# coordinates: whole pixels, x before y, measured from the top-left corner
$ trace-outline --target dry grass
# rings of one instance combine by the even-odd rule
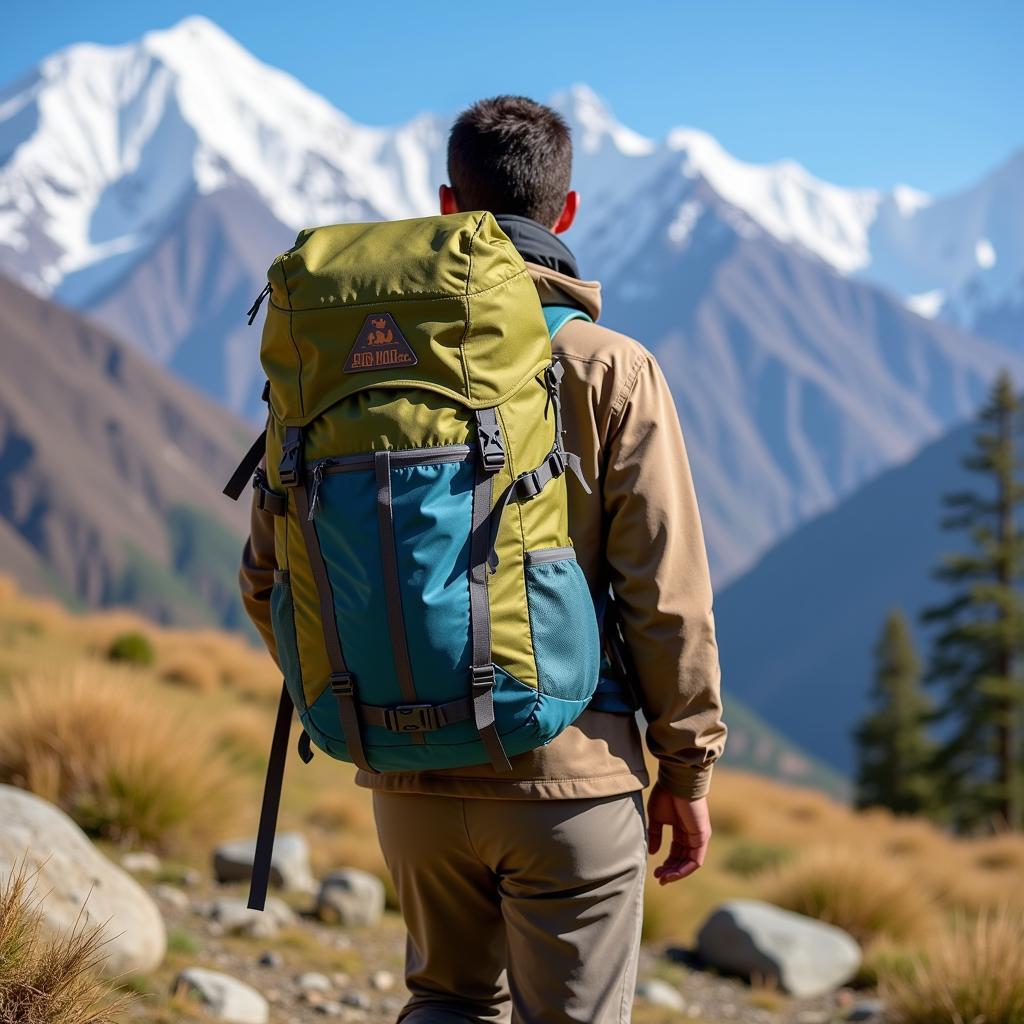
[[[958,1024],[1024,1024],[1024,917],[1014,910],[1006,907],[970,922],[960,919],[950,931],[929,945],[909,971],[881,975],[881,994],[888,1007],[887,1018],[895,1024],[935,1024],[940,1021]]]
[[[170,849],[186,839],[219,835],[230,825],[234,804],[229,768],[202,730],[178,715],[170,714],[141,685],[132,671],[83,665],[61,677],[35,677],[17,683],[0,725],[0,780],[27,788],[63,807],[87,832],[116,840]]]
[[[218,717],[214,729],[214,737],[218,748],[247,772],[261,773],[265,770],[272,738],[273,720],[266,712],[253,707],[239,707],[228,711]]]
[[[937,922],[937,908],[928,891],[909,873],[896,866],[891,859],[862,849],[834,846],[811,849],[792,862],[770,873],[764,880],[763,893],[767,900],[779,906],[843,928],[864,945],[882,936],[895,941],[913,941],[926,937]]]
[[[34,875],[21,863],[0,886],[0,1024],[106,1024],[115,1020],[131,1001],[126,994],[117,994],[99,972],[105,958],[101,931],[80,925],[68,933],[55,936],[44,931],[39,895],[34,889]]]
[[[162,681],[202,694],[210,694],[218,688],[220,681],[216,667],[199,652],[181,651],[167,659],[160,667],[159,674]]]

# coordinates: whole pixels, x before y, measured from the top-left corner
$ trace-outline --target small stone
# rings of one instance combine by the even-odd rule
[[[345,926],[373,926],[378,923],[384,911],[385,893],[383,884],[375,875],[353,868],[336,870],[323,879],[317,900],[316,915],[325,922]]]
[[[300,833],[283,833],[276,836],[271,864],[270,883],[288,891],[311,892],[315,885],[310,865],[308,844]],[[249,881],[252,872],[256,844],[254,839],[234,841],[222,844],[214,850],[213,858],[214,876],[220,882]]]
[[[152,891],[154,898],[167,907],[180,912],[188,911],[189,905],[189,899],[187,894],[177,887],[165,883],[156,885]]]
[[[306,991],[329,992],[332,988],[330,979],[326,975],[316,972],[307,972],[298,976],[296,982],[299,988]]]
[[[326,1001],[319,1004],[315,1007],[315,1012],[324,1016],[339,1017],[343,1014],[343,1007],[338,1001]]]
[[[336,972],[331,975],[331,979],[334,986],[339,989],[343,989],[348,988],[351,983],[351,978],[347,973],[341,972]]]
[[[796,1024],[827,1024],[831,1018],[830,1014],[826,1012],[813,1010],[805,1010],[798,1013],[796,1017]]]
[[[684,1010],[686,1006],[685,1001],[680,993],[675,987],[660,979],[653,978],[641,981],[637,986],[636,991],[637,997],[644,1000],[652,1005],[674,1010]]]
[[[358,1009],[368,1010],[372,1007],[372,1002],[370,998],[366,993],[359,991],[350,991],[343,994],[340,1001],[347,1006],[354,1007]]]
[[[371,986],[378,991],[385,992],[393,988],[395,983],[395,978],[393,974],[385,970],[378,970],[371,976],[370,981]]]
[[[869,999],[856,1003],[844,1019],[853,1022],[881,1022],[885,1015],[885,1004],[879,999]]]
[[[229,1024],[269,1024],[269,1004],[263,996],[250,986],[228,975],[202,968],[192,967],[180,972],[172,986],[172,993],[184,992],[198,998],[206,1007],[213,1017]]]
[[[326,996],[323,992],[315,990],[309,990],[302,993],[300,998],[308,1005],[315,1008],[327,1000]]]
[[[186,868],[181,873],[180,878],[181,884],[189,888],[194,888],[200,885],[203,880],[203,875],[198,869],[192,868]]]
[[[284,960],[280,953],[272,950],[269,950],[262,953],[258,961],[259,966],[267,968],[279,968],[283,966]]]
[[[387,1014],[392,1015],[396,1014],[404,1007],[404,1002],[401,998],[395,997],[388,997],[380,1001],[380,1006],[382,1011]]]
[[[242,899],[225,899],[204,903],[198,903],[193,907],[196,913],[211,920],[212,934],[224,934],[245,935],[250,937],[268,939],[276,936],[281,927],[286,927],[294,923],[295,915],[289,906],[280,899],[269,898],[263,912],[250,910]]]
[[[120,862],[123,869],[133,874],[155,874],[161,870],[161,860],[157,855],[149,851],[130,851],[121,856]]]

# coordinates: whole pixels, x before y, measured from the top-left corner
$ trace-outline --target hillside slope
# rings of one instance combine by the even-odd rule
[[[872,671],[872,650],[887,611],[900,606],[914,624],[922,608],[943,598],[947,590],[931,574],[944,553],[962,549],[964,537],[941,530],[941,495],[975,485],[959,462],[970,447],[972,426],[958,428],[927,447],[912,460],[881,475],[835,509],[810,522],[772,549],[756,567],[719,594],[715,607],[727,688],[767,721],[804,748],[844,772],[852,768],[854,756],[851,731],[864,712]],[[927,639],[918,625],[919,642]]]
[[[161,621],[241,625],[235,575],[246,515],[219,493],[222,483],[251,439],[249,426],[200,397],[130,347],[76,313],[40,298],[0,277],[0,343],[5,359],[0,383],[0,569],[12,572],[26,585],[90,605],[130,604]]]

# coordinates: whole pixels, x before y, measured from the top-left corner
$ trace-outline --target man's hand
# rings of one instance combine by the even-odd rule
[[[653,788],[648,803],[648,850],[650,855],[655,855],[661,847],[663,830],[666,825],[672,827],[672,840],[668,856],[664,863],[656,868],[654,873],[661,886],[690,876],[703,865],[712,833],[708,807],[706,798],[688,800],[673,795],[656,783]]]

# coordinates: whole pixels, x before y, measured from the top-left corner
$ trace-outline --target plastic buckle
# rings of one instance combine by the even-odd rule
[[[330,684],[332,692],[337,696],[350,697],[354,696],[355,688],[355,681],[353,675],[347,671],[343,673],[332,673],[329,677]]]
[[[495,670],[493,664],[489,664],[481,666],[473,666],[471,670],[472,676],[472,687],[474,691],[486,689],[491,689],[495,686],[496,682]]]
[[[430,731],[438,728],[438,723],[435,706],[427,704],[420,705],[404,705],[386,709],[384,713],[385,727],[394,732],[413,732]]]

